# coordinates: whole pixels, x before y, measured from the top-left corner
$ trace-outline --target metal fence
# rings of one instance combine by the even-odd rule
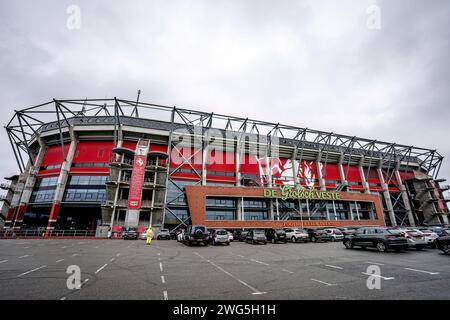
[[[46,230],[4,230],[0,232],[0,238],[12,238],[12,239],[16,238],[37,237],[78,237],[82,238],[95,237],[97,231],[93,230],[51,230],[46,234]]]

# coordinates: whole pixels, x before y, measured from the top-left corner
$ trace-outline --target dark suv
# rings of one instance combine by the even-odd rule
[[[321,229],[313,229],[309,228],[311,229],[307,229],[308,235],[311,242],[316,242],[320,241],[325,242],[331,241],[332,236],[325,230]]]
[[[408,242],[401,231],[379,227],[369,227],[367,228],[361,228],[357,230],[354,234],[350,235],[346,235],[343,240],[343,244],[347,249],[351,249],[355,246],[366,247],[372,247],[376,248],[379,252],[385,252],[391,249],[397,250],[408,249]]]
[[[268,241],[273,243],[278,242],[287,243],[287,239],[285,230],[280,229],[276,229],[270,228],[272,229],[266,229],[265,233],[267,240]]]
[[[128,239],[137,240],[138,238],[138,233],[136,229],[136,228],[131,227],[127,227],[126,229],[125,227],[122,233],[122,238],[125,240],[130,240]]]
[[[206,226],[200,225],[190,225],[186,230],[183,236],[183,243],[189,245],[189,246],[195,243],[199,244],[203,243],[206,247],[208,245],[209,239],[209,234],[207,229]]]

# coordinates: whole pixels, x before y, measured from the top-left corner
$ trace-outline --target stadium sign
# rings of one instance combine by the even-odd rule
[[[325,191],[318,190],[314,189],[308,189],[301,187],[283,186],[279,188],[267,188],[263,190],[264,197],[271,198],[281,198],[282,200],[293,199],[298,199],[321,200],[340,200],[341,196],[339,192]]]

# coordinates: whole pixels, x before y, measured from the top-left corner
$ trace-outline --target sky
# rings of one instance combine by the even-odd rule
[[[438,150],[443,156],[450,156],[450,109],[448,105],[450,98],[450,1],[427,1],[409,0],[271,1],[267,0],[117,1],[49,1],[0,0],[0,77],[1,121],[5,126],[15,110],[56,99],[87,98],[113,98],[136,99],[137,89],[141,90],[141,101],[270,121]],[[0,134],[1,178],[19,172],[4,129]],[[440,177],[450,179],[450,159],[444,159]]]

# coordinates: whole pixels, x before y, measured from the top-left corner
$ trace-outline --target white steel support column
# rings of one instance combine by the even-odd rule
[[[326,191],[326,189],[325,180],[323,179],[322,164],[320,158],[321,160],[321,152],[319,152],[319,153],[316,160],[316,167],[318,175],[319,184],[320,186],[320,190],[325,191]]]
[[[370,190],[369,185],[366,179],[363,166],[364,158],[364,156],[362,156],[359,162],[358,167],[359,172],[362,183],[363,189],[365,194],[370,194]]]
[[[348,182],[346,179],[343,167],[344,157],[344,156],[345,155],[341,154],[338,164],[338,168],[341,181],[342,185],[343,184],[346,191],[348,190]]]
[[[389,216],[392,226],[397,226],[395,215],[388,186],[385,182],[381,167],[381,161],[378,167],[377,171],[382,188],[383,192],[383,196],[385,201]]]
[[[120,182],[122,178],[122,174],[123,170],[121,166],[119,168],[119,172],[117,177],[115,194],[114,196],[113,205],[110,224],[111,232],[114,223],[117,205],[119,191],[120,189]],[[118,138],[117,142],[116,147],[122,147],[123,145],[123,126],[124,125],[120,124],[118,130]],[[120,155],[116,153],[115,157],[116,161],[120,161],[119,160],[123,162],[123,156],[120,160]]]
[[[415,227],[415,222],[411,208],[408,195],[406,189],[405,185],[403,184],[398,168],[399,170],[399,162],[395,170],[395,176],[397,181],[398,187],[401,193],[402,198],[407,214],[410,225],[411,226]]]

